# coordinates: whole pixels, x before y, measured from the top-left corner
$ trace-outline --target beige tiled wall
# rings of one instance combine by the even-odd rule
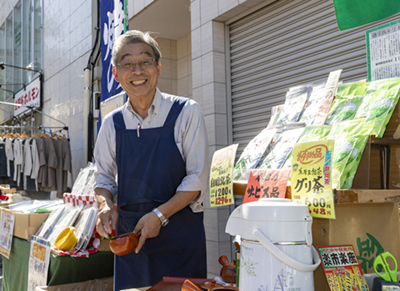
[[[191,52],[191,37],[188,35],[176,41],[167,39],[159,38],[156,39],[162,52],[161,65],[161,74],[158,82],[158,86],[161,91],[172,94],[191,98],[193,97],[192,90],[192,75]]]
[[[231,97],[227,95],[226,65],[225,34],[226,27],[224,21],[264,1],[258,0],[191,0],[191,22],[192,62],[193,98],[200,103],[206,122],[209,143],[210,161],[214,152],[219,149],[229,145],[228,132],[228,115],[227,100]],[[206,200],[205,222],[207,241],[208,276],[212,278],[219,275],[221,267],[218,262],[218,258],[222,255],[227,255],[230,260],[233,247],[232,237],[225,233],[226,223],[231,211],[230,207],[226,206],[210,209],[208,198]]]

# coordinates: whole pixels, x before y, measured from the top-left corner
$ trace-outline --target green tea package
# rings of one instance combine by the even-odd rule
[[[328,125],[310,125],[306,126],[297,143],[313,141],[326,140],[331,130],[332,126]],[[285,169],[289,169],[291,168],[292,160],[292,154],[291,152],[287,159],[282,168]]]
[[[340,189],[340,179],[350,157],[354,147],[361,133],[365,120],[365,118],[349,120],[337,123],[334,124],[327,138],[328,140],[330,139],[335,140],[332,168],[332,188]]]
[[[353,180],[362,156],[364,150],[373,128],[373,124],[364,124],[360,135],[356,143],[348,160],[344,171],[341,177],[341,184],[340,189],[348,189],[352,187]]]
[[[329,125],[346,120],[353,119],[355,115],[357,110],[361,104],[365,95],[366,89],[366,80],[361,81],[347,84],[338,85],[336,96],[332,104],[325,122],[325,124]]]
[[[333,100],[337,90],[337,87],[339,83],[339,79],[341,75],[342,69],[331,72],[330,71],[323,95],[323,99],[318,109],[317,110],[317,114],[313,122],[314,125],[320,125],[325,124],[326,119]]]
[[[282,104],[283,105],[273,106],[271,109],[271,117],[269,122],[267,128],[269,128],[276,125],[276,124],[279,119],[279,117],[282,111],[283,111],[284,105]]]
[[[294,128],[289,128],[283,131],[279,137],[276,142],[272,147],[269,153],[262,162],[258,168],[259,169],[281,169],[287,158],[291,152],[295,143],[297,142],[305,127],[297,127],[300,125],[294,125]]]
[[[301,113],[307,101],[312,89],[312,85],[303,85],[299,86],[290,88],[286,95],[284,107],[278,118],[277,125],[285,125],[289,123],[294,123],[298,121]]]
[[[385,90],[381,92],[377,101],[372,104],[371,109],[367,115],[366,123],[373,124],[373,128],[371,134],[379,138],[383,136],[387,124],[397,104],[399,99],[399,95],[400,91],[398,90]]]
[[[322,83],[322,84],[312,86],[312,90],[310,96],[308,99],[303,111],[299,120],[299,122],[303,122],[307,125],[312,125],[322,101],[324,95],[326,83]]]
[[[247,181],[251,169],[255,169],[261,159],[268,148],[270,146],[274,136],[279,129],[276,127],[274,128],[267,128],[263,130],[254,138],[248,144],[243,151],[239,159],[234,168],[233,173],[233,180],[236,181],[241,181],[239,180]]]
[[[365,97],[355,116],[357,118],[362,117],[366,117],[366,123],[374,125],[371,134],[377,137],[382,137],[392,114],[397,104],[399,98],[400,78],[391,78],[389,79],[378,80],[370,83]]]

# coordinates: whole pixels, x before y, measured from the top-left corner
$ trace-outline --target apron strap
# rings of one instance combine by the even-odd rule
[[[168,115],[164,124],[164,127],[170,127],[174,128],[176,120],[180,113],[183,107],[186,103],[188,99],[186,98],[184,98],[178,97],[173,104],[171,109],[170,110]]]
[[[117,128],[125,130],[126,128],[125,123],[123,117],[122,111],[123,107],[122,107],[118,109],[113,113],[113,115],[114,127]]]

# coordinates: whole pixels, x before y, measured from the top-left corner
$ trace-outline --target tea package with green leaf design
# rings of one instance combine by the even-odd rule
[[[325,124],[329,125],[346,120],[353,119],[355,115],[358,108],[361,104],[365,95],[367,87],[366,84],[366,80],[361,81],[352,83],[338,85],[336,97],[332,103],[331,107],[328,114]]]
[[[304,130],[297,143],[313,141],[326,140],[331,130],[332,126],[328,125],[308,125],[310,126],[306,126]],[[290,153],[290,154],[282,168],[285,169],[290,169],[292,164],[292,153]]]
[[[342,175],[356,143],[361,133],[365,119],[365,118],[349,120],[337,123],[334,124],[327,138],[329,140],[335,140],[333,157],[332,172],[332,188],[340,189],[340,179]]]
[[[374,81],[369,84],[367,92],[362,103],[357,111],[355,118],[366,117],[366,123],[373,124],[373,128],[371,134],[377,137],[382,137],[392,114],[398,102],[400,91],[400,78],[389,78],[391,79],[386,79]]]
[[[360,135],[356,143],[348,160],[344,171],[341,177],[341,184],[340,189],[348,189],[352,187],[353,180],[362,156],[364,150],[373,128],[373,124],[364,124]]]
[[[242,180],[247,181],[251,169],[255,169],[265,152],[271,144],[273,138],[277,131],[282,129],[275,127],[273,128],[266,128],[259,133],[255,138],[253,138],[245,148],[234,168],[233,173],[233,180],[236,181]]]
[[[262,162],[258,168],[259,169],[281,169],[287,158],[291,152],[295,143],[297,142],[305,127],[294,127],[296,128],[291,128],[283,131],[283,132],[272,147],[271,151],[269,153]],[[298,125],[292,125],[295,126],[300,126]]]

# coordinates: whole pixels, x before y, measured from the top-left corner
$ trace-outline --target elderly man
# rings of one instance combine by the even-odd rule
[[[107,238],[114,228],[120,234],[131,232],[140,233],[139,243],[135,251],[123,256],[116,256],[114,274],[114,290],[150,286],[161,280],[163,276],[195,277],[206,278],[206,253],[202,203],[207,188],[209,172],[208,157],[208,144],[204,119],[197,103],[190,99],[162,93],[156,88],[161,69],[160,59],[161,55],[157,43],[149,34],[138,31],[129,31],[117,39],[114,45],[112,55],[113,75],[128,95],[128,101],[120,108],[112,112],[105,117],[96,142],[95,159],[97,168],[96,175],[95,195],[100,209],[96,224],[99,234]],[[116,196],[117,210],[112,202]]]

